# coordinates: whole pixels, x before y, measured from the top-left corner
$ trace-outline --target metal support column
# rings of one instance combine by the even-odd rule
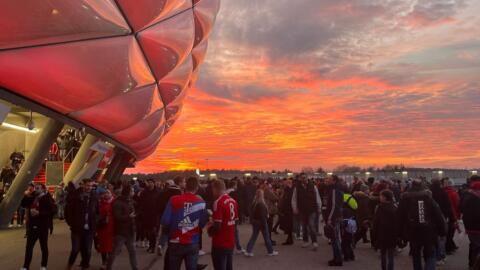
[[[86,163],[89,158],[92,151],[91,150],[92,145],[97,141],[96,137],[90,134],[88,134],[84,140],[70,167],[65,176],[63,181],[66,185],[67,184],[72,181],[75,177],[80,171]]]
[[[25,163],[23,164],[13,182],[5,197],[0,205],[0,227],[4,227],[8,225],[14,213],[19,206],[26,190],[30,182],[32,182],[34,178],[41,168],[51,146],[56,140],[63,127],[63,123],[57,121],[53,119],[49,119],[39,135],[38,141],[31,151],[31,153]]]

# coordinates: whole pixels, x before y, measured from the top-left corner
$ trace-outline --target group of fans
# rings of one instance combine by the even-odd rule
[[[341,266],[346,262],[355,261],[355,248],[358,242],[370,243],[373,249],[380,252],[382,270],[394,270],[394,253],[408,246],[414,270],[431,270],[445,263],[446,256],[454,253],[458,248],[453,240],[455,232],[460,230],[459,221],[463,219],[464,227],[470,241],[468,264],[471,269],[479,269],[480,233],[480,177],[475,175],[470,178],[468,185],[456,190],[449,179],[434,179],[430,182],[420,179],[401,181],[367,179],[366,181],[355,178],[351,184],[334,175],[323,179],[310,179],[304,174],[299,174],[293,179],[263,179],[257,178],[213,180],[201,184],[196,177],[179,177],[163,182],[152,179],[112,184],[99,183],[86,179],[77,185],[58,186],[54,199],[41,184],[32,185],[26,192],[21,205],[27,209],[27,242],[23,269],[29,269],[35,243],[39,240],[42,253],[41,270],[46,270],[48,259],[48,235],[53,232],[53,217],[58,214],[59,219],[65,219],[71,230],[71,251],[66,269],[72,269],[80,252],[81,258],[80,267],[88,270],[93,246],[102,256],[102,269],[114,269],[114,263],[124,245],[127,249],[132,270],[138,269],[136,248],[145,248],[149,252],[164,256],[164,270],[179,270],[184,262],[187,270],[205,269],[206,265],[197,264],[199,256],[205,254],[202,250],[202,234],[208,234],[212,239],[211,261],[215,270],[233,270],[233,254],[239,254],[252,258],[256,240],[261,232],[269,257],[280,254],[274,248],[277,244],[271,237],[281,229],[287,237],[281,245],[293,245],[295,240],[303,241],[302,248],[318,249],[320,236],[326,236],[332,249],[332,259],[328,262],[328,266]],[[240,242],[238,224],[249,222],[252,227],[252,234],[244,250]]]

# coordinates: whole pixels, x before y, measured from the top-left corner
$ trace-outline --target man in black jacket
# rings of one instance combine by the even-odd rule
[[[447,223],[454,219],[453,214],[453,209],[449,198],[447,193],[443,190],[440,179],[433,179],[430,189],[432,193],[432,197],[438,205]],[[437,245],[437,258],[438,264],[445,265],[446,251],[446,236],[442,236],[438,238]]]
[[[326,213],[325,220],[326,231],[332,232],[326,237],[329,237],[332,243],[333,256],[334,258],[328,262],[328,266],[342,266],[343,262],[341,244],[341,224],[343,220],[343,193],[341,190],[342,180],[335,175],[326,179],[327,191],[327,206],[325,212]]]
[[[97,220],[99,211],[98,206],[98,199],[96,194],[92,189],[93,185],[93,181],[89,179],[84,179],[81,183],[79,188],[76,190],[72,183],[69,184],[65,213],[65,218],[71,230],[71,242],[72,248],[68,262],[67,269],[72,269],[79,252],[81,253],[81,265],[82,269],[88,269],[90,265],[91,253],[93,243],[93,239],[96,229]]]
[[[284,191],[283,196],[280,203],[280,226],[283,231],[287,234],[287,240],[281,245],[293,245],[293,217],[294,219],[293,212],[292,204],[293,188],[293,184],[291,179],[286,179],[284,182]]]
[[[48,232],[52,233],[53,229],[53,224],[52,220],[56,210],[55,202],[51,196],[46,190],[45,186],[41,184],[35,184],[34,190],[26,195],[22,202],[22,207],[27,208],[28,220],[27,239],[24,264],[22,270],[25,270],[29,269],[31,263],[34,247],[37,240],[39,240],[42,254],[41,266],[41,270],[46,270],[48,259]]]
[[[414,180],[410,191],[405,193],[401,198],[398,209],[399,231],[403,239],[410,241],[414,270],[422,270],[422,252],[425,263],[425,269],[435,269],[436,261],[435,250],[438,236],[446,236],[446,224],[441,211],[437,203],[432,199],[430,191],[425,189],[421,180]]]
[[[133,194],[131,186],[126,182],[122,187],[121,196],[117,198],[113,204],[112,213],[113,211],[114,237],[114,246],[113,251],[107,263],[107,270],[111,270],[116,256],[120,254],[122,245],[125,245],[129,254],[130,264],[132,270],[138,270],[138,266],[134,244],[135,238],[134,239],[135,227],[135,218],[136,216],[132,198]]]
[[[480,265],[480,198],[480,177],[476,175],[471,178],[470,188],[464,194],[461,201],[460,208],[463,215],[463,220],[465,227],[466,232],[469,238],[470,243],[469,248],[469,266],[473,269],[480,269],[478,268],[473,268],[475,264]]]
[[[160,219],[159,212],[155,206],[159,203],[160,199],[160,195],[159,191],[155,188],[155,181],[152,179],[148,179],[146,183],[146,187],[144,191],[140,194],[139,203],[139,207],[138,207],[141,212],[141,216],[140,220],[141,224],[149,242],[149,247],[147,252],[153,253],[155,252],[157,233]]]

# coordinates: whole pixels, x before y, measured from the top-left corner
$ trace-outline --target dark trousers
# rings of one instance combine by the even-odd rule
[[[470,234],[468,235],[470,243],[469,246],[469,266],[472,267],[475,265],[476,261],[480,260],[480,235],[474,234]]]
[[[382,248],[381,251],[381,264],[382,270],[393,270],[394,268],[394,253],[395,249],[393,248]]]
[[[317,243],[317,231],[315,228],[315,219],[318,215],[315,213],[310,213],[308,214],[302,214],[303,235],[303,241],[305,242],[309,242],[309,236],[312,242],[313,243]]]
[[[447,253],[451,253],[455,251],[458,248],[454,241],[454,237],[456,228],[455,227],[455,223],[449,220],[447,234],[446,239],[445,250]]]
[[[214,270],[233,270],[233,250],[218,248],[212,248],[212,252],[211,253]]]
[[[364,243],[368,242],[367,231],[368,233],[368,226],[363,224],[359,224],[359,227],[356,233],[355,234],[354,244],[355,244],[362,239]]]
[[[155,228],[149,228],[145,230],[146,236],[149,242],[149,249],[154,250],[155,250],[157,238],[157,228],[153,227]]]
[[[29,269],[31,262],[33,254],[33,250],[37,240],[39,240],[42,254],[41,267],[47,267],[49,253],[48,248],[48,228],[43,228],[41,229],[37,228],[33,228],[28,231],[27,240],[25,253],[24,268]]]
[[[272,234],[274,222],[274,216],[272,215],[270,215],[267,220],[268,228],[268,234],[270,238],[270,239],[273,243],[273,240],[271,236]]]
[[[68,262],[70,266],[74,265],[79,252],[80,252],[81,256],[81,264],[80,264],[82,268],[88,268],[90,265],[91,253],[93,241],[93,232],[89,230],[84,230],[81,232],[71,232],[71,242],[72,248]]]
[[[110,255],[108,259],[107,268],[108,270],[112,269],[112,267],[116,257],[117,256],[121,253],[121,248],[125,245],[127,249],[129,256],[131,268],[133,270],[138,270],[138,266],[134,244],[134,238],[133,236],[129,237],[119,235],[115,235],[114,238],[114,246],[113,251]]]
[[[412,242],[410,243],[413,263],[413,269],[416,270],[435,270],[436,262],[436,255],[435,250],[436,246],[435,243],[431,244],[429,244]],[[422,263],[422,255],[425,262],[425,268],[423,268]]]
[[[353,243],[354,235],[345,231],[346,230],[342,229],[342,238],[341,245],[342,251],[344,258],[345,261],[355,260],[355,257],[353,249]]]
[[[179,244],[169,243],[168,254],[168,270],[180,270],[183,262],[185,262],[185,266],[186,270],[196,270],[197,268],[198,257],[199,249],[199,245],[197,244],[183,245]]]

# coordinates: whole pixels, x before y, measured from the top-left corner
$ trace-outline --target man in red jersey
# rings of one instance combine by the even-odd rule
[[[237,202],[226,193],[226,187],[224,182],[216,179],[212,184],[212,190],[215,200],[213,207],[213,223],[209,228],[208,232],[212,239],[212,250],[211,254],[214,267],[215,270],[233,270],[233,252],[235,245],[235,228],[236,220],[238,220],[238,209]]]

